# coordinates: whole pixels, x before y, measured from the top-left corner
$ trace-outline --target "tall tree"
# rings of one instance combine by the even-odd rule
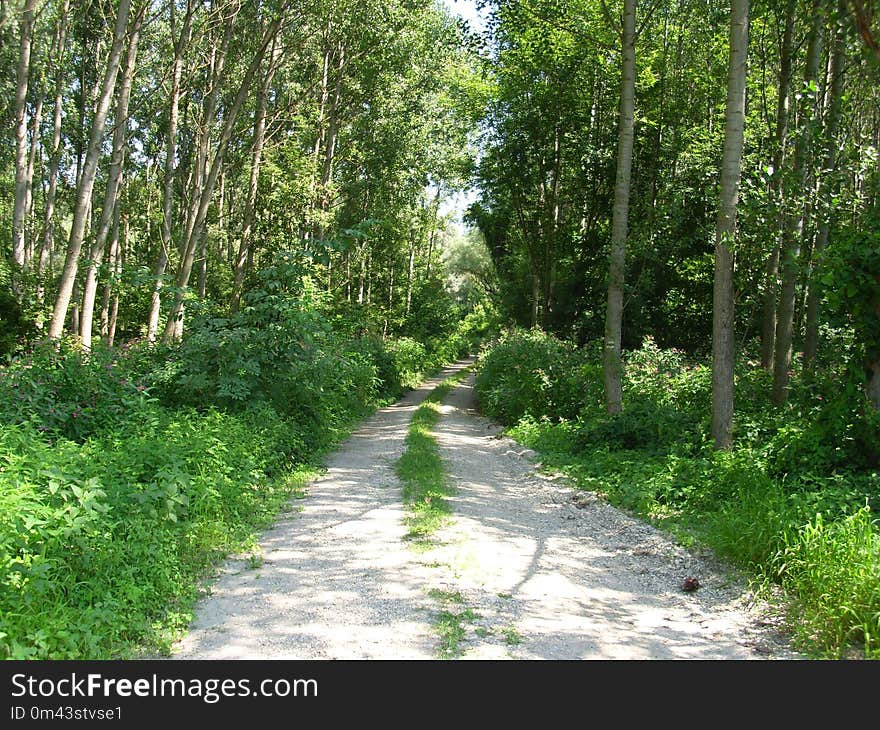
[[[734,267],[733,246],[736,236],[737,210],[741,172],[745,120],[746,78],[748,44],[749,0],[731,0],[729,52],[724,151],[721,170],[719,211],[716,224],[715,247],[715,269],[713,298],[712,435],[716,449],[725,449],[731,447],[734,406],[735,323],[734,314]]]
[[[804,77],[804,87],[799,114],[800,133],[797,137],[792,165],[792,188],[796,197],[789,208],[784,227],[781,253],[782,269],[782,282],[778,308],[773,375],[772,399],[775,404],[783,403],[788,396],[794,334],[794,320],[802,243],[808,213],[809,199],[807,192],[807,178],[812,161],[810,157],[815,107],[818,99],[818,76],[822,50],[822,33],[824,22],[824,0],[813,0]]]
[[[633,142],[635,73],[636,0],[624,0],[622,32],[622,64],[618,130],[617,167],[614,195],[604,343],[604,381],[606,408],[609,414],[619,413],[622,409],[622,378],[621,347],[626,251]]]
[[[30,182],[28,178],[27,101],[29,81],[31,74],[31,54],[36,0],[26,0],[22,13],[20,28],[20,46],[16,78],[16,86],[14,104],[15,126],[15,174],[13,224],[13,290],[19,298],[22,293],[22,285],[20,279],[26,267],[26,209]]]
[[[169,94],[168,121],[165,147],[161,236],[160,249],[152,269],[153,283],[147,325],[147,341],[155,342],[158,330],[161,306],[161,294],[163,279],[169,259],[169,253],[173,245],[174,190],[177,174],[177,142],[184,55],[189,45],[192,32],[192,25],[195,11],[194,0],[187,0],[186,8],[182,23],[177,20],[176,2],[169,2],[169,20],[173,57]]]
[[[845,0],[839,0],[835,20],[835,29],[831,54],[830,71],[830,87],[825,115],[823,141],[824,157],[819,184],[819,226],[812,254],[814,272],[818,267],[823,253],[828,243],[834,216],[833,199],[840,187],[837,183],[839,150],[838,135],[843,93],[846,52],[845,22],[848,14]],[[818,319],[819,295],[815,281],[811,281],[808,288],[804,348],[804,365],[810,368],[819,352],[819,323]]]
[[[98,269],[103,259],[105,247],[115,219],[115,213],[118,206],[127,144],[127,133],[129,122],[129,101],[134,78],[141,27],[146,9],[146,5],[139,11],[130,28],[127,52],[118,93],[114,130],[112,137],[112,151],[101,215],[92,245],[88,254],[88,266],[83,287],[83,301],[80,316],[80,335],[82,347],[87,351],[91,348],[93,322],[96,296],[98,285]]]
[[[59,339],[62,335],[76,279],[80,253],[84,238],[106,121],[114,91],[125,39],[131,6],[130,0],[120,0],[110,52],[106,64],[97,105],[91,120],[89,140],[78,184],[66,256],[48,334],[51,339]]]
[[[785,221],[783,196],[784,190],[783,182],[784,178],[783,169],[788,144],[789,128],[790,93],[792,70],[792,47],[796,5],[796,0],[786,0],[783,17],[783,31],[780,52],[780,68],[778,76],[777,106],[771,191],[777,210],[776,219],[780,237]],[[781,240],[774,240],[767,260],[765,281],[766,289],[764,296],[761,344],[761,364],[767,371],[772,371],[775,339],[777,299],[777,281]]]

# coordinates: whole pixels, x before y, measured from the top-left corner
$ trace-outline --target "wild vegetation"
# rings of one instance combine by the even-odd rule
[[[479,33],[434,0],[209,0],[13,0],[0,4],[0,179],[0,610],[0,657],[105,658],[163,649],[186,621],[200,581],[224,555],[249,548],[257,528],[290,504],[319,460],[362,416],[483,343],[476,382],[484,410],[580,483],[692,540],[704,541],[781,591],[801,645],[824,656],[880,653],[880,483],[880,173],[880,34],[874,0],[489,0],[477,3],[485,24]],[[428,404],[414,425],[410,447],[432,455]],[[465,232],[452,221],[451,195],[472,188]]]
[[[880,538],[877,524],[880,405],[877,371],[880,279],[878,248],[878,53],[875,3],[813,0],[704,2],[615,2],[524,0],[489,4],[490,65],[494,91],[488,110],[486,147],[477,171],[480,194],[469,215],[485,236],[497,273],[497,300],[506,321],[517,324],[482,354],[477,383],[484,409],[580,483],[693,539],[699,538],[786,591],[793,630],[809,650],[840,657],[856,650],[876,658],[880,649]]]

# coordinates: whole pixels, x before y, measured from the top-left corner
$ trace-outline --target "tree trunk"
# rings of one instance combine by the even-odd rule
[[[779,405],[787,400],[792,355],[795,307],[801,242],[804,232],[807,204],[805,199],[795,215],[787,214],[783,234],[784,238],[781,252],[782,268],[782,284],[777,319],[772,390],[771,399],[774,404]],[[799,115],[801,133],[796,141],[793,163],[793,190],[795,195],[802,194],[806,196],[806,183],[812,133],[811,129],[815,99],[806,101]],[[822,50],[821,35],[823,17],[822,0],[813,0],[811,25],[809,35],[804,81],[808,84],[816,82]]]
[[[42,309],[45,296],[45,275],[55,245],[54,234],[54,216],[59,166],[61,157],[61,134],[64,80],[64,56],[65,42],[69,13],[69,0],[63,0],[54,43],[55,55],[55,90],[52,144],[50,154],[49,175],[45,198],[42,237],[37,266],[36,300],[39,313],[36,322],[37,328],[41,330],[44,324]]]
[[[130,31],[128,48],[118,95],[111,159],[101,216],[93,244],[90,249],[88,258],[89,264],[85,279],[81,317],[80,336],[83,349],[87,351],[91,349],[92,332],[95,302],[98,283],[97,272],[104,255],[105,246],[112,227],[115,211],[118,205],[127,142],[128,112],[130,96],[135,70],[140,28],[146,8],[146,5],[135,19]]]
[[[407,278],[406,301],[406,308],[405,310],[407,318],[410,315],[413,289],[415,254],[414,232],[411,230],[410,237],[409,257]]]
[[[16,78],[16,89],[14,101],[15,129],[15,174],[12,228],[12,250],[13,254],[12,287],[17,299],[21,299],[23,292],[22,278],[25,270],[26,244],[26,208],[28,192],[27,169],[28,154],[27,133],[27,99],[30,71],[30,62],[36,0],[25,0],[20,27],[20,47]]]
[[[118,302],[118,295],[114,298],[115,283],[120,273],[119,266],[119,238],[120,216],[120,205],[117,204],[114,209],[112,232],[108,254],[108,278],[103,291],[100,318],[100,335],[105,342],[112,345],[109,337],[110,331],[110,318],[111,300]]]
[[[147,327],[147,339],[149,343],[155,342],[158,330],[158,324],[161,308],[161,296],[162,282],[169,258],[169,252],[173,246],[172,235],[174,208],[174,187],[177,170],[175,162],[177,151],[177,134],[183,63],[183,56],[190,40],[193,12],[193,5],[189,0],[180,36],[174,40],[174,49],[169,106],[169,117],[164,166],[163,197],[163,218],[161,230],[161,247],[152,271],[153,285]],[[170,4],[172,32],[175,24],[174,3]]]
[[[780,236],[784,226],[783,202],[781,198],[784,191],[782,169],[786,154],[789,123],[790,93],[792,70],[792,41],[796,0],[787,0],[785,8],[783,37],[780,52],[780,70],[778,79],[779,91],[778,95],[775,137],[776,148],[773,159],[773,169],[771,185],[771,194],[777,207],[777,226]],[[769,372],[773,368],[776,319],[777,295],[777,282],[781,241],[777,238],[774,243],[766,264],[765,273],[766,290],[764,295],[763,308],[761,347],[761,366]]]
[[[199,253],[199,266],[198,289],[197,294],[200,299],[204,299],[206,296],[207,274],[207,236],[204,232],[201,238]]]
[[[731,446],[734,405],[734,374],[735,352],[734,323],[734,289],[733,285],[734,263],[732,248],[736,235],[736,222],[743,146],[748,44],[749,0],[732,0],[731,6],[729,62],[725,122],[725,139],[720,182],[720,203],[716,226],[714,287],[713,292],[713,342],[712,417],[711,430],[715,449],[727,449]]]
[[[108,59],[97,107],[92,120],[89,142],[77,191],[66,257],[48,334],[51,339],[59,339],[63,332],[65,318],[69,307],[78,268],[78,260],[85,232],[87,213],[89,209],[106,119],[116,82],[130,9],[130,0],[120,0],[113,41]]]
[[[107,337],[108,346],[112,347],[115,341],[118,318],[119,302],[119,294],[117,289],[113,295],[109,317]],[[124,255],[128,247],[129,237],[129,221],[127,216],[124,223],[123,243],[119,249],[119,254],[117,258],[116,270],[117,274],[121,274]],[[118,242],[118,220],[117,222],[117,227],[114,236]]]
[[[830,81],[830,89],[824,136],[825,144],[825,159],[819,183],[819,199],[824,208],[813,250],[814,272],[821,261],[822,254],[827,244],[833,217],[833,207],[824,201],[832,199],[838,186],[835,181],[837,164],[837,148],[836,141],[839,125],[846,58],[845,31],[845,22],[847,11],[845,0],[840,0],[836,17],[836,27],[831,60]],[[808,368],[812,367],[818,350],[818,294],[815,282],[811,282],[808,287],[806,310],[806,327],[804,349],[804,365]]]
[[[635,63],[635,24],[636,0],[624,0],[622,46],[623,57],[619,114],[617,167],[613,210],[604,341],[604,384],[606,408],[609,415],[622,412],[622,372],[621,349],[624,283],[633,140]]]

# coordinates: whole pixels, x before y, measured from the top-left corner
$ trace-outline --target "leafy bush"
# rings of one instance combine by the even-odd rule
[[[487,414],[507,425],[513,424],[525,416],[575,419],[585,408],[593,407],[601,393],[594,382],[595,368],[588,363],[583,352],[549,334],[535,330],[509,330],[481,356],[476,381],[476,388],[483,408]]]
[[[598,418],[585,421],[578,435],[578,441],[582,448],[590,448],[600,445],[605,445],[612,449],[643,449],[655,451],[662,451],[680,442],[693,438],[695,425],[686,414],[681,413],[672,406],[646,399],[639,399],[629,403],[622,413]]]
[[[113,428],[131,419],[151,400],[146,383],[131,379],[124,366],[120,365],[121,353],[97,345],[89,354],[62,342],[58,347],[48,344],[39,345],[30,353],[12,362],[7,368],[0,370],[0,420],[6,423],[29,423],[40,431],[80,441],[102,429]]]
[[[385,342],[385,351],[390,357],[393,369],[393,381],[406,388],[414,388],[420,383],[428,362],[428,355],[424,345],[408,337],[403,337]]]
[[[58,436],[51,443],[30,424],[0,425],[0,449],[6,464],[0,475],[0,658],[106,658],[122,656],[144,644],[166,641],[169,632],[186,624],[200,574],[228,552],[243,548],[255,528],[287,499],[291,487],[281,468],[289,466],[288,431],[280,417],[268,410],[238,415],[182,410],[173,414],[155,406],[139,422],[80,444]]]

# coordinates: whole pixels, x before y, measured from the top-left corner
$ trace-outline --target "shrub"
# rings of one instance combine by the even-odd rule
[[[575,419],[585,407],[594,404],[598,395],[594,384],[590,383],[595,370],[587,363],[585,355],[573,346],[537,329],[527,331],[509,330],[481,356],[476,385],[481,404],[487,414],[507,425],[515,424],[523,416]]]
[[[151,400],[146,382],[131,379],[124,366],[120,365],[121,353],[98,345],[88,354],[62,341],[57,347],[51,344],[40,344],[30,353],[17,359],[0,371],[0,419],[7,423],[29,423],[40,431],[80,441],[100,430],[116,427],[130,419]]]

